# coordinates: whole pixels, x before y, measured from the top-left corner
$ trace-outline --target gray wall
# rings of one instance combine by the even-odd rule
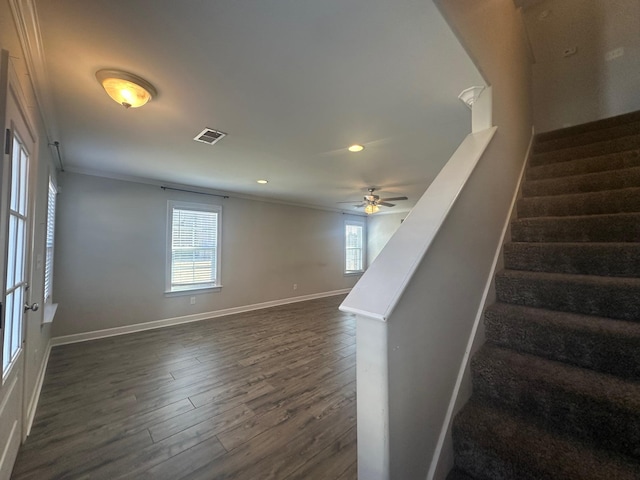
[[[547,0],[526,11],[526,22],[536,61],[533,68],[535,124],[538,132],[560,128],[608,117],[640,109],[640,2],[636,0],[573,0],[553,1]],[[611,60],[605,60],[606,53],[622,47],[625,55]],[[577,46],[577,54],[567,57],[563,56],[564,49]],[[540,18],[545,9],[551,13]]]
[[[163,190],[157,186],[64,172],[59,177],[60,188],[57,224],[54,295],[59,306],[54,325],[54,336],[60,336],[118,327],[276,300],[349,288],[357,281],[358,277],[343,275],[343,254],[344,220],[349,216],[334,212],[235,198],[228,199]],[[196,294],[196,305],[190,305],[190,295],[165,297],[165,289],[167,200],[222,204],[221,280],[223,287],[220,292]]]
[[[380,215],[372,215],[367,218],[367,265],[371,264],[401,224],[401,222],[410,212],[397,213]]]

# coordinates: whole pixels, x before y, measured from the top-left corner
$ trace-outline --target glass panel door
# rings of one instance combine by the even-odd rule
[[[22,345],[23,328],[22,324],[27,283],[26,269],[28,193],[27,189],[28,183],[29,156],[24,144],[15,132],[12,141],[10,197],[8,235],[7,234],[8,250],[7,267],[5,281],[5,307],[4,338],[2,366],[3,376],[5,375],[20,352]]]

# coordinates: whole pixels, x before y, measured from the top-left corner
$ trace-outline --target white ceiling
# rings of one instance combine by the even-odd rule
[[[37,0],[56,125],[66,170],[152,179],[325,208],[352,208],[336,202],[360,198],[371,185],[380,188],[381,196],[409,196],[392,211],[410,209],[470,129],[470,112],[456,97],[465,87],[485,84],[431,0],[397,0],[185,0]],[[109,99],[93,75],[101,68],[121,69],[144,77],[158,89],[158,97],[143,108],[126,110]],[[206,127],[225,131],[229,135],[212,147],[191,139]],[[360,142],[367,148],[360,154],[347,153],[346,146]],[[260,177],[270,180],[266,186],[255,183]]]

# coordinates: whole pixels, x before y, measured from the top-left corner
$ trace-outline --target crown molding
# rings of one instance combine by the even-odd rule
[[[127,182],[160,187],[164,186],[168,187],[181,188],[192,190],[196,193],[223,195],[231,198],[297,207],[343,214],[362,217],[368,217],[362,212],[354,212],[343,209],[303,203],[301,202],[293,202],[233,191],[193,185],[137,176],[71,166],[65,167],[64,173],[70,173],[80,175],[91,176]],[[402,213],[400,212],[391,212],[394,213]]]
[[[45,55],[36,6],[34,0],[9,0],[19,39],[25,58],[26,65],[40,114],[43,121],[48,143],[52,143],[58,136],[55,113],[48,74],[46,66]]]

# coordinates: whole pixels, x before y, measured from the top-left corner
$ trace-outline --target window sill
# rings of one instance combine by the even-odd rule
[[[165,297],[174,297],[192,295],[197,294],[212,293],[216,293],[221,291],[223,285],[218,285],[213,287],[195,288],[185,290],[169,291],[165,291],[164,294]]]
[[[344,274],[342,274],[346,277],[353,276],[360,276],[364,274],[364,271],[358,271],[356,272],[344,272]]]
[[[42,324],[48,324],[53,322],[54,317],[57,310],[58,304],[47,303],[46,305],[45,303],[43,315]]]

